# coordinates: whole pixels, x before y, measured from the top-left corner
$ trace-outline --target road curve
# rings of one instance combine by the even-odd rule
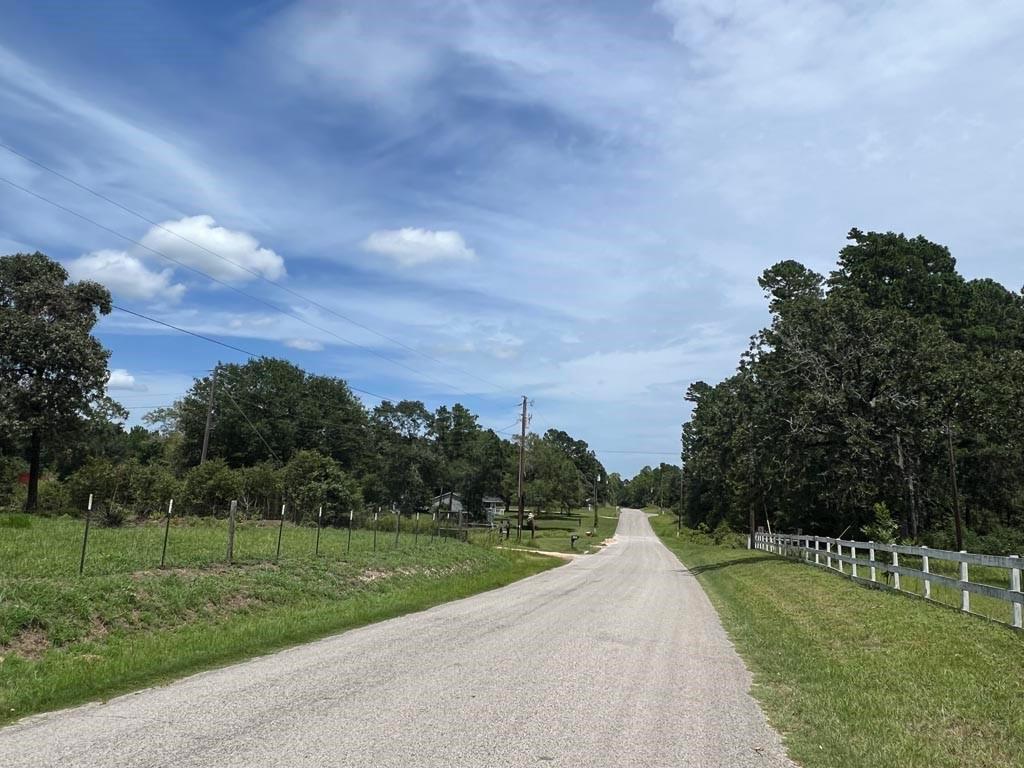
[[[27,719],[0,731],[0,764],[9,768],[52,766],[175,766],[282,766],[496,767],[501,766],[720,766],[728,768],[790,766],[778,738],[749,694],[750,677],[698,583],[654,535],[644,514],[624,509],[614,544],[598,554],[497,590],[116,699]]]

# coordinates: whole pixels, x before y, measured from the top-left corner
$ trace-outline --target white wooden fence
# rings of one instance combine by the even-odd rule
[[[1008,620],[996,619],[1021,630],[1024,601],[1021,585],[1021,569],[1024,564],[1018,555],[996,556],[908,546],[856,541],[804,535],[758,533],[754,534],[753,548],[783,556],[800,558],[806,562],[844,574],[855,580],[864,581],[931,600],[933,584],[960,591],[960,610],[971,613],[971,594],[978,594],[1008,603]],[[1006,570],[1007,589],[970,580],[970,565]],[[933,571],[935,561],[955,562],[958,578],[942,575]],[[923,588],[921,592],[910,592],[902,588],[901,577],[911,577],[920,581]],[[921,569],[910,568],[900,564],[900,555],[920,559]],[[888,553],[890,562],[879,561],[876,555],[881,552]],[[878,574],[883,574],[883,581],[879,581]]]

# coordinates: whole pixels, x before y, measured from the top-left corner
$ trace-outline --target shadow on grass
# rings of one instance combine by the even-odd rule
[[[716,562],[684,569],[695,575],[710,571],[718,570],[737,565],[753,564],[768,561],[779,561],[779,557],[767,556],[738,558]]]

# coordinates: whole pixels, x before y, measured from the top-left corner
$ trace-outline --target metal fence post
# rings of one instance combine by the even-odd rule
[[[967,589],[962,589],[961,596],[961,610],[965,612],[970,612],[970,593]],[[959,565],[959,573],[960,581],[964,583],[969,582],[969,578],[968,563],[961,561]],[[966,554],[966,550],[960,550],[960,554]]]
[[[928,576],[930,572],[930,558],[927,551],[929,547],[925,546],[921,546],[923,551],[922,558],[922,571],[924,575],[923,584],[923,596],[927,599],[931,599],[931,581]]]
[[[283,527],[285,518],[286,504],[283,503],[281,508],[279,528],[279,533],[277,541],[277,546],[275,558],[275,561],[279,559],[283,532]]]
[[[90,493],[88,499],[85,523],[80,560],[79,576],[83,575],[89,529],[90,525],[93,500],[93,494]]]
[[[165,534],[163,539],[162,554],[161,553],[160,567],[164,569],[169,533],[169,526],[173,511],[173,498],[169,500],[165,523]]]
[[[315,553],[315,557],[319,557],[319,552],[320,540],[322,524],[323,506],[321,505],[318,511],[317,525],[316,536]]]
[[[1010,589],[1020,594],[1022,589],[1021,584],[1021,570],[1018,566],[1010,569]],[[1015,602],[1012,604],[1013,614],[1012,626],[1019,629],[1024,628],[1022,625],[1022,614],[1024,611],[1020,602]],[[1019,560],[1019,555],[1014,555],[1010,556],[1015,562]]]
[[[233,554],[235,534],[237,500],[231,500],[229,508],[228,528],[227,549],[227,562],[230,566],[233,561]]]

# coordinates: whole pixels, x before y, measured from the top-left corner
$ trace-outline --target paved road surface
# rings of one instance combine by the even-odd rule
[[[747,692],[750,679],[696,580],[654,536],[645,515],[637,511],[623,511],[615,543],[603,552],[495,591],[114,700],[30,719],[0,731],[0,767],[107,766],[240,766],[396,766],[462,766],[699,767],[789,766],[778,739]]]

